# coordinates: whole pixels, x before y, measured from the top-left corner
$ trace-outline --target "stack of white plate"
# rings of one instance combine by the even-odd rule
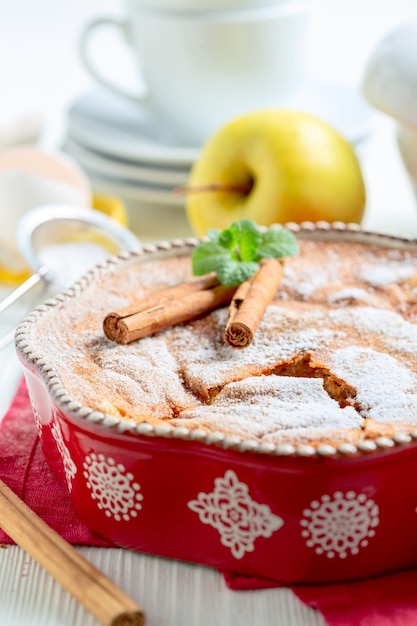
[[[128,101],[101,89],[96,89],[81,96],[68,110],[66,135],[63,149],[79,163],[88,176],[95,192],[119,196],[127,206],[131,229],[144,241],[188,236],[192,233],[185,214],[185,196],[175,190],[186,185],[193,162],[198,158],[200,147],[186,146],[175,135],[173,130],[165,126],[146,105]],[[289,106],[318,115],[337,129],[359,149],[369,131],[370,109],[356,89],[344,86],[310,81],[305,83]]]
[[[187,184],[191,167],[200,152],[198,148],[179,145],[168,129],[163,127],[150,110],[141,105],[128,102],[103,90],[94,90],[81,96],[68,110],[66,136],[62,149],[76,160],[88,176],[95,192],[118,196],[124,201],[127,207],[131,229],[143,240],[188,236],[192,234],[186,218],[184,209],[185,201],[184,195],[175,191]]]

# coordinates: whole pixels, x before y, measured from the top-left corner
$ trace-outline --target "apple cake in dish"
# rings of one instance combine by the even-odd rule
[[[164,556],[198,562],[246,575],[263,577],[284,583],[348,580],[417,564],[417,540],[412,531],[417,519],[417,449],[417,247],[414,241],[360,231],[357,226],[319,224],[287,225],[299,235],[300,255],[285,260],[283,279],[258,328],[253,343],[243,350],[228,346],[223,337],[228,307],[219,308],[193,321],[173,326],[124,346],[111,341],[102,333],[105,314],[191,278],[190,254],[196,240],[163,242],[98,266],[66,292],[40,306],[23,321],[16,333],[17,352],[22,362],[41,440],[50,466],[68,488],[75,508],[90,528],[120,546]],[[403,524],[401,533],[395,532],[399,518]]]

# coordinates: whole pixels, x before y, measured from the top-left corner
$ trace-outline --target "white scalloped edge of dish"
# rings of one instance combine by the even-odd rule
[[[96,411],[79,403],[67,392],[57,372],[49,365],[47,360],[32,350],[27,334],[31,325],[53,308],[75,297],[91,284],[101,274],[114,270],[116,266],[128,260],[145,257],[159,252],[174,252],[179,249],[193,248],[202,240],[197,238],[162,241],[152,244],[144,245],[141,251],[123,252],[106,260],[90,270],[69,289],[48,300],[29,313],[17,328],[15,336],[16,349],[23,359],[29,363],[38,371],[45,383],[51,397],[60,409],[72,416],[119,432],[133,435],[183,439],[240,451],[280,456],[321,457],[344,457],[390,449],[417,441],[417,427],[410,427],[410,431],[405,433],[403,429],[391,437],[379,437],[374,440],[366,439],[356,445],[346,442],[336,446],[326,444],[315,447],[307,445],[299,445],[262,443],[233,436],[226,436],[219,432],[207,432],[202,429],[189,430],[185,427],[153,426],[145,421],[138,424],[132,420],[126,420]],[[331,222],[320,221],[316,222],[288,223],[282,225],[298,235],[307,234],[311,237],[315,232],[321,238],[325,239],[325,234],[346,239],[346,235],[352,235],[353,241],[357,240],[388,245],[417,246],[417,239],[364,230],[357,223]]]

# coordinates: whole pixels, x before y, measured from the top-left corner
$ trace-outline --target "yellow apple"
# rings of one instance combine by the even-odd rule
[[[252,112],[235,119],[221,128],[208,140],[193,167],[189,178],[186,208],[188,220],[197,234],[202,235],[210,228],[226,228],[233,222],[243,218],[249,218],[261,225],[277,223],[325,220],[360,223],[365,209],[365,186],[360,166],[352,147],[337,131],[319,118],[302,112],[280,109]]]

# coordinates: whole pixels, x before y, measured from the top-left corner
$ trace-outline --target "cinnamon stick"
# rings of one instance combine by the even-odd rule
[[[5,483],[0,480],[0,526],[10,537],[42,566],[89,611],[105,626],[143,626],[145,619],[140,607],[108,578],[85,559],[70,545],[33,512]]]
[[[158,332],[164,328],[195,319],[219,307],[229,303],[237,287],[228,287],[221,285],[214,274],[209,274],[204,277],[175,286],[162,291],[152,293],[147,297],[116,312],[108,313],[103,322],[103,329],[107,338],[123,345]]]
[[[276,258],[262,260],[258,271],[251,278],[240,285],[233,296],[229,309],[229,314],[225,332],[225,340],[231,347],[245,348],[252,342],[257,329],[268,305],[271,301],[281,280],[283,273],[283,266]]]

